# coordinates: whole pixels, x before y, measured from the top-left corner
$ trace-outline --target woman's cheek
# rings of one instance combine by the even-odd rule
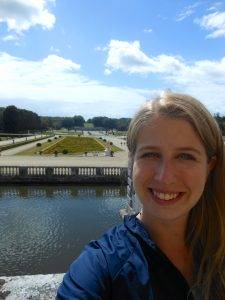
[[[138,182],[142,182],[146,180],[149,176],[150,174],[149,170],[150,171],[147,167],[143,165],[138,164],[134,166],[133,171],[133,180]]]

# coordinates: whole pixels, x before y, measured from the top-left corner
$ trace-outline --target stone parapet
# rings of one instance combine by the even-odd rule
[[[81,166],[77,167],[59,166],[55,167],[41,166],[0,166],[0,183],[81,183],[91,183],[96,184],[100,183],[113,184],[127,184],[127,168],[121,167],[83,167]]]
[[[7,277],[0,277],[0,299],[2,300],[6,299],[7,300],[26,300],[30,299],[35,300],[51,300],[55,299],[57,290],[63,278],[63,274],[49,274],[45,275],[30,275]]]

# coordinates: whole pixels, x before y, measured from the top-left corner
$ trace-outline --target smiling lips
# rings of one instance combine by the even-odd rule
[[[156,200],[162,202],[162,201],[165,202],[173,202],[173,203],[181,197],[184,193],[182,192],[165,192],[167,193],[160,191],[155,190],[151,188],[149,189],[151,193],[153,196],[154,200]]]

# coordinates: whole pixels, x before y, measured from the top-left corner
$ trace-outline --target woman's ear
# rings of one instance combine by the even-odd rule
[[[208,176],[209,174],[214,168],[217,162],[217,157],[215,156],[213,156],[209,159],[208,164]]]

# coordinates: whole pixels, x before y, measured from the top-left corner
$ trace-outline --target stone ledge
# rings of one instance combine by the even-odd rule
[[[7,277],[0,277],[0,299],[2,300],[6,299],[7,300],[26,300],[30,299],[35,300],[54,300],[56,295],[57,290],[59,285],[62,281],[64,274],[48,274],[46,275],[30,275]]]

